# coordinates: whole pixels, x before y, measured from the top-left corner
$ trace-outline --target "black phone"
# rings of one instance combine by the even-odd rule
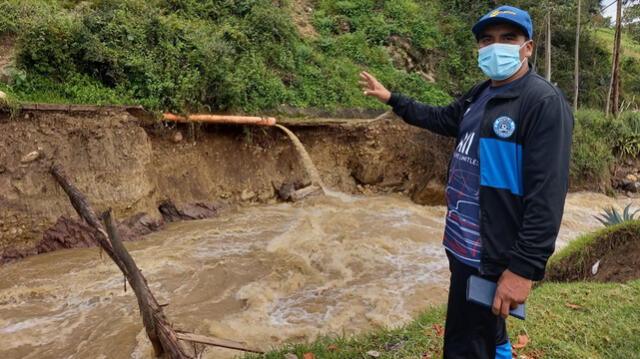
[[[472,274],[468,279],[467,283],[466,300],[488,307],[492,307],[495,295],[497,284],[488,280]],[[522,320],[525,320],[526,315],[525,310],[525,305],[521,304],[515,309],[510,310],[510,315]]]

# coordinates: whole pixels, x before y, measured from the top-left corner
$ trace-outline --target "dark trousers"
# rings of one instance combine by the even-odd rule
[[[490,308],[466,301],[466,294],[467,280],[470,275],[479,275],[478,270],[459,261],[447,250],[451,275],[444,339],[444,359],[496,359],[496,347],[505,345],[508,340],[505,321],[502,317],[493,315]],[[485,278],[495,282],[498,278]]]

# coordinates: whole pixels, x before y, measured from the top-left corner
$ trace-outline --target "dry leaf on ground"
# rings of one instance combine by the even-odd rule
[[[518,335],[518,342],[517,344],[513,344],[512,347],[514,349],[520,349],[524,348],[528,344],[530,340],[528,336],[525,334],[523,335]]]
[[[434,329],[436,333],[439,337],[443,337],[444,335],[444,329],[438,324],[434,324]]]
[[[569,308],[577,310],[582,308],[581,306],[573,304],[567,303],[565,303],[565,306]]]

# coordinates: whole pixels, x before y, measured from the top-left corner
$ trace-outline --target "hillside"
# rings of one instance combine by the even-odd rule
[[[213,110],[254,112],[279,109],[283,106],[334,108],[383,108],[380,104],[363,96],[356,84],[358,71],[366,70],[374,74],[389,88],[433,104],[445,104],[483,78],[476,66],[475,41],[469,29],[480,16],[494,6],[493,1],[464,2],[399,0],[391,1],[367,0],[292,0],[288,1],[252,0],[206,1],[184,0],[102,0],[80,1],[9,0],[0,4],[0,37],[16,42],[15,65],[6,69],[0,88],[20,100],[69,103],[139,103],[152,110]],[[606,89],[610,59],[599,29],[590,37],[587,28],[582,45],[582,105],[598,109]],[[554,23],[553,78],[569,95],[572,84],[573,38],[571,20]],[[638,60],[635,56],[626,68],[630,74],[622,92],[627,103],[636,101],[630,91],[637,87]],[[513,3],[530,9],[536,23],[534,39],[542,44],[539,10],[533,2],[523,0]],[[533,60],[542,58],[544,48],[539,46]],[[570,18],[571,7],[555,16]],[[585,24],[592,21],[585,9]]]

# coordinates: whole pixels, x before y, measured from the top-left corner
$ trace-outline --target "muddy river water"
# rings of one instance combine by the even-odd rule
[[[164,231],[146,236],[146,240],[127,244],[160,303],[167,303],[166,314],[176,327],[193,332],[241,341],[266,349],[281,342],[313,339],[319,335],[356,333],[378,326],[395,326],[405,323],[426,307],[445,302],[448,277],[446,258],[440,245],[446,208],[420,206],[401,196],[357,197],[336,193],[295,204],[285,203],[238,208],[226,211],[216,219],[171,224]],[[65,250],[29,258],[0,267],[0,358],[151,358],[152,349],[143,330],[135,298],[131,290],[123,291],[123,277],[108,257],[100,258],[98,248]],[[616,200],[594,193],[569,194],[558,246],[562,246],[581,233],[602,227],[593,217],[605,206],[624,207],[629,199]],[[231,358],[239,352],[210,348],[205,353],[204,358]]]

